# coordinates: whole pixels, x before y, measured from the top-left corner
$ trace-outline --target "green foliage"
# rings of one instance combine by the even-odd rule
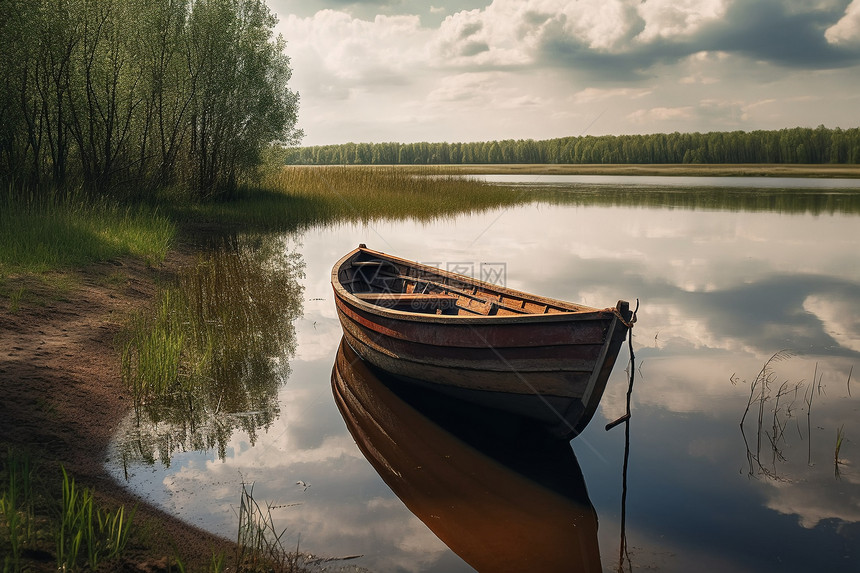
[[[133,392],[137,414],[135,427],[128,429],[124,457],[151,460],[158,454],[167,465],[174,449],[217,449],[222,458],[233,428],[242,427],[253,442],[258,428],[268,426],[278,413],[277,391],[289,373],[288,357],[296,349],[293,319],[301,314],[303,289],[298,282],[304,265],[297,257],[283,253],[283,244],[274,237],[228,237],[222,247],[199,257],[196,264],[183,269],[175,283],[164,288],[154,312],[136,315],[126,332],[122,364],[123,377]]]
[[[514,140],[462,143],[355,143],[297,148],[289,151],[287,162],[295,165],[470,164],[680,164],[685,163],[708,164],[768,163],[779,164],[860,164],[860,129],[830,129],[820,126],[814,129],[800,127],[771,131],[651,134],[641,135],[567,137],[547,140]]]
[[[231,193],[241,181],[252,176],[264,149],[273,141],[289,143],[301,135],[295,128],[298,95],[287,88],[291,73],[283,39],[273,37],[275,19],[262,0],[4,0],[0,5],[0,62],[0,183],[31,189],[80,186],[98,193],[137,195],[180,184],[194,190],[198,197],[212,197]]]
[[[34,501],[31,478],[32,472],[30,456],[9,450],[6,460],[6,482],[0,498],[0,516],[3,520],[2,524],[8,535],[8,551],[3,562],[3,571],[19,571],[21,567],[21,556],[23,548],[31,539],[35,520]]]
[[[62,468],[63,477],[61,510],[56,535],[56,553],[58,569],[65,570],[78,570],[80,559],[84,557],[90,569],[95,570],[103,561],[116,559],[123,551],[128,541],[135,509],[126,515],[124,506],[114,511],[96,507],[93,492],[87,488],[81,489],[77,487],[73,478]]]
[[[153,264],[163,261],[176,233],[175,225],[165,216],[146,206],[131,207],[106,198],[87,198],[79,194],[23,195],[9,191],[5,198],[0,198],[0,275],[16,272],[37,272],[77,266],[100,260],[106,260],[126,255],[137,256]]]
[[[118,559],[128,543],[135,511],[127,512],[123,506],[114,511],[96,506],[92,490],[77,487],[74,480],[62,468],[61,499],[57,508],[48,509],[48,505],[57,504],[56,497],[48,495],[52,503],[36,502],[47,494],[45,484],[35,488],[34,479],[38,475],[28,454],[9,450],[3,465],[4,480],[0,492],[0,552],[4,553],[3,572],[27,571],[33,565],[24,553],[34,551],[43,552],[53,540],[58,568],[62,570],[79,570],[84,567],[96,571],[100,564]],[[57,482],[51,479],[51,490]]]

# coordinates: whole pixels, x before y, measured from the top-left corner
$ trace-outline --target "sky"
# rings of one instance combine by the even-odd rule
[[[860,127],[860,0],[467,0],[459,2],[439,0],[265,0],[280,20],[275,30],[285,38],[293,72],[290,88],[300,93],[299,126],[305,133],[303,146],[351,142],[457,142],[615,134],[776,129],[799,126]]]

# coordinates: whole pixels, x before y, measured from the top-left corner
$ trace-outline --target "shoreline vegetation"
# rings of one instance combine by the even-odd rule
[[[219,571],[236,564],[231,555],[242,555],[233,541],[219,539],[145,504],[108,477],[103,466],[105,451],[118,424],[137,399],[132,387],[124,385],[121,342],[140,313],[154,313],[184,267],[200,263],[195,248],[201,234],[293,232],[337,222],[411,218],[427,220],[535,201],[530,192],[489,185],[466,176],[479,173],[725,176],[860,177],[860,166],[808,165],[484,165],[476,166],[368,166],[285,167],[271,170],[255,186],[241,187],[229,199],[168,201],[112,200],[100,195],[54,193],[35,197],[10,188],[0,202],[0,378],[9,397],[0,407],[0,548],[14,553],[3,569],[11,571],[56,571],[58,555],[49,538],[57,528],[52,520],[62,496],[64,474],[92,499],[93,514],[108,515],[122,525],[121,542],[125,555],[110,551],[110,566],[147,564],[154,570]],[[291,570],[300,570],[294,553],[288,560]],[[852,202],[846,210],[860,212]]]

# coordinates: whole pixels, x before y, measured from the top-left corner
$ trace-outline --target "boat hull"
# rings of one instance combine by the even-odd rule
[[[493,407],[538,420],[552,429],[557,435],[571,437],[581,432],[593,416],[629,327],[618,309],[587,309],[574,312],[488,316],[475,316],[424,314],[382,307],[363,300],[342,286],[339,282],[350,262],[349,254],[334,267],[332,275],[337,311],[347,343],[367,362],[408,382],[432,388],[458,398]],[[430,271],[415,263],[406,261],[424,275]],[[371,250],[376,258],[389,256]],[[492,287],[473,280],[487,290]]]
[[[393,492],[451,549],[478,571],[595,571],[602,571],[597,533],[598,520],[576,457],[569,443],[552,440],[505,415],[475,408],[457,409],[431,396],[413,394],[410,399],[386,385],[390,381],[371,369],[344,344],[340,345],[332,372],[332,391],[337,405],[358,447]]]

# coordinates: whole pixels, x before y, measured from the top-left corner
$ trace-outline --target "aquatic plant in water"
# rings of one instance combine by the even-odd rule
[[[125,456],[151,462],[158,458],[168,465],[171,453],[179,448],[195,450],[216,449],[222,458],[232,430],[242,427],[253,443],[257,429],[268,426],[278,414],[277,391],[289,374],[289,358],[295,349],[294,319],[302,313],[302,288],[298,282],[304,265],[296,255],[284,252],[283,244],[275,236],[224,236],[216,246],[197,258],[196,264],[182,272],[175,284],[162,290],[159,304],[151,314],[137,316],[129,327],[123,351],[123,374],[136,399],[136,425],[127,430]]]

